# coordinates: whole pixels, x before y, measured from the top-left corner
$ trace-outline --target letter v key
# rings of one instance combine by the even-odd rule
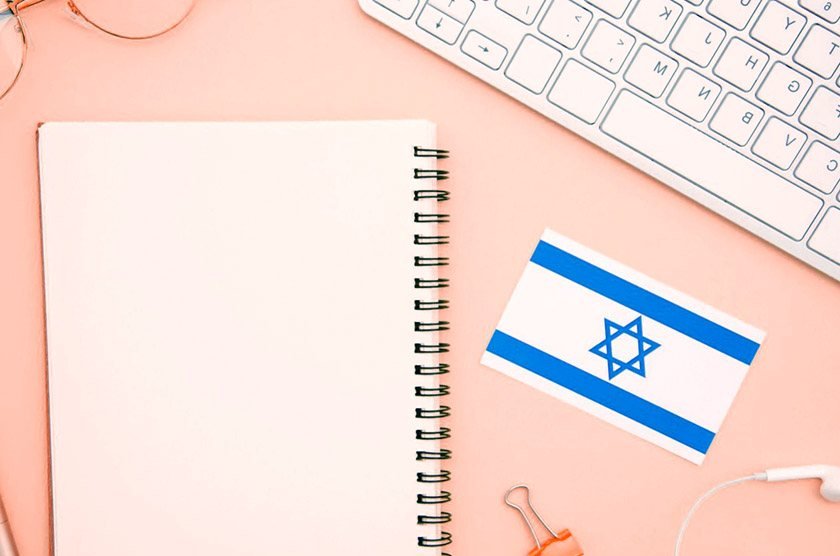
[[[772,117],[768,121],[752,149],[755,154],[782,169],[786,170],[790,167],[804,144],[806,138],[805,134],[794,128],[776,117]]]

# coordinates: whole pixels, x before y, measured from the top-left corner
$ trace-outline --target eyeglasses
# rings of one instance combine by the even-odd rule
[[[159,36],[175,28],[188,16],[197,0],[64,0],[71,15],[81,23],[118,38],[132,40],[143,40]],[[0,20],[0,100],[8,93],[17,81],[25,63],[28,45],[25,27],[21,17],[21,12],[45,0],[0,0]]]

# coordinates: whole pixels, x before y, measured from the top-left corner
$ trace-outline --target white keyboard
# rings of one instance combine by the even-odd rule
[[[365,12],[525,104],[836,279],[840,280],[840,103],[840,0],[645,0],[359,0]]]

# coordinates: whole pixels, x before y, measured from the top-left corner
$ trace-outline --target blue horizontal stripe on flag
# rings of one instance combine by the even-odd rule
[[[759,344],[745,337],[594,265],[544,241],[540,241],[531,258],[532,262],[673,329],[728,356],[748,365],[752,362],[759,348]]]
[[[715,433],[633,394],[496,329],[486,350],[491,353],[521,367],[666,436],[703,454],[707,452],[714,437]]]

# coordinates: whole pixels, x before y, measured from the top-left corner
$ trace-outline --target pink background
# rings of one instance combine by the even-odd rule
[[[37,122],[49,120],[346,119],[427,118],[439,123],[441,144],[453,150],[453,277],[453,416],[455,555],[524,555],[532,543],[518,516],[500,502],[506,487],[523,480],[533,487],[535,503],[553,527],[571,527],[589,555],[642,556],[669,554],[682,516],[696,496],[715,483],[769,466],[818,462],[840,463],[840,285],[546,120],[363,15],[354,0],[255,0],[236,2],[204,0],[183,27],[163,38],[142,44],[122,42],[75,25],[55,0],[24,12],[32,45],[22,81],[0,107],[0,485],[22,556],[42,556],[50,552],[45,363],[35,131]],[[546,225],[767,331],[769,335],[704,466],[698,467],[479,365],[478,359],[536,239]],[[820,501],[815,483],[772,486],[755,483],[722,493],[701,512],[689,533],[684,554],[788,554],[835,555],[840,553],[840,506]]]

